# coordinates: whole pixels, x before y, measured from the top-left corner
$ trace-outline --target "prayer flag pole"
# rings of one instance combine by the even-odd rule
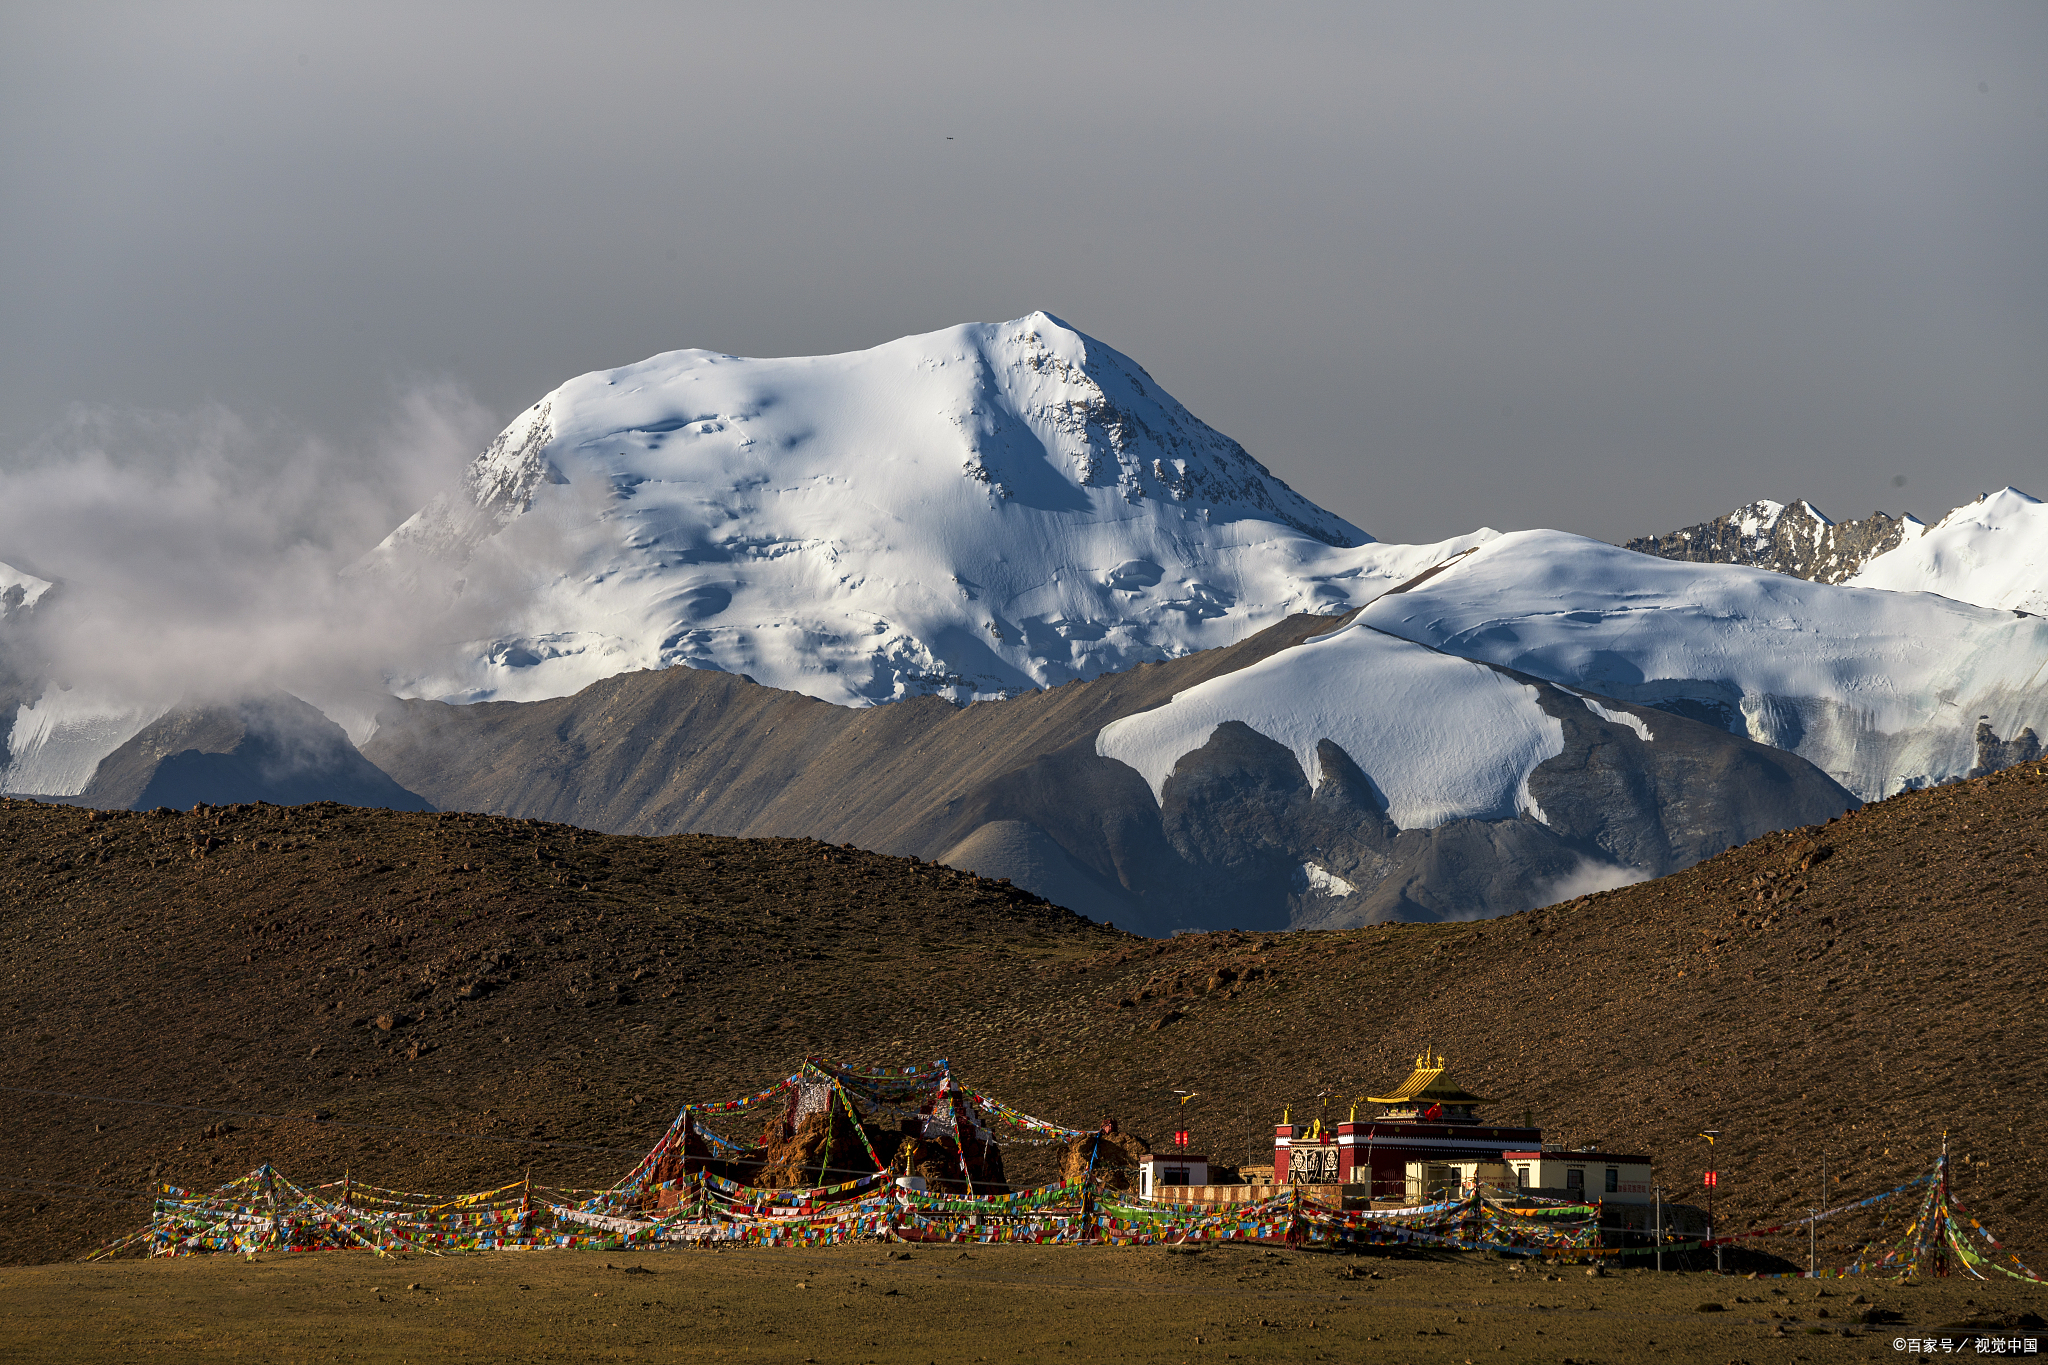
[[[269,1210],[269,1223],[268,1236],[269,1244],[274,1248],[282,1244],[282,1232],[275,1186],[275,1176],[272,1166],[267,1161],[262,1168],[262,1186]]]

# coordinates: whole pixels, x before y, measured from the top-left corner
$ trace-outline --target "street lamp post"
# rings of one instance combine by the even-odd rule
[[[1718,1171],[1709,1167],[1704,1174],[1709,1206],[1708,1239],[1714,1246],[1717,1273],[1724,1273],[1723,1247],[1714,1240],[1715,1224],[1714,1205],[1718,1182]],[[1721,1134],[1720,1130],[1706,1130],[1699,1135],[1709,1142],[1711,1160],[1714,1145]]]

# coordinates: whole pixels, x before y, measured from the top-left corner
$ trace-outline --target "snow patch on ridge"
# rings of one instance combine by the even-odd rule
[[[1786,505],[1767,499],[1762,499],[1748,505],[1737,513],[1736,522],[1742,535],[1753,538],[1774,526],[1779,518],[1786,510]]]
[[[1414,645],[1375,630],[1352,625],[1176,695],[1167,705],[1107,724],[1096,736],[1096,753],[1137,769],[1163,804],[1165,786],[1180,758],[1206,745],[1219,724],[1236,720],[1292,750],[1311,786],[1323,779],[1315,749],[1325,738],[1341,747],[1387,798],[1389,818],[1400,828],[1431,828],[1457,818],[1509,819],[1521,810],[1535,811],[1525,783],[1534,766],[1563,752],[1562,724],[1541,709],[1535,689],[1491,668]]]
[[[1642,718],[1630,713],[1617,711],[1605,706],[1593,698],[1575,693],[1592,713],[1603,720],[1630,728],[1645,742],[1651,742],[1654,737],[1648,725]]]
[[[0,561],[0,617],[18,608],[33,608],[39,600],[54,584]]]
[[[1357,888],[1350,883],[1312,862],[1301,864],[1292,881],[1297,894],[1315,893],[1340,898],[1353,894]]]

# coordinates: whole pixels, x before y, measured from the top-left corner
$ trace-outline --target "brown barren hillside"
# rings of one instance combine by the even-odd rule
[[[1262,1153],[1284,1105],[1305,1118],[1396,1080],[1424,1045],[1449,1053],[1455,1078],[1514,1119],[1527,1109],[1554,1139],[1654,1153],[1664,1185],[1696,1201],[1706,1128],[1720,1130],[1723,1225],[1779,1220],[1810,1205],[1825,1155],[1835,1197],[1879,1191],[1918,1173],[1950,1131],[1961,1198],[2032,1265],[2048,1260],[2042,1096],[2044,899],[2036,869],[2048,820],[2048,774],[2039,763],[1871,805],[1834,821],[1756,840],[1674,876],[1501,920],[1284,934],[1200,934],[1153,942],[1092,925],[1007,887],[936,867],[799,840],[610,837],[511,819],[299,807],[111,816],[19,802],[0,806],[6,866],[0,1136],[17,1163],[0,1204],[0,1250],[17,1261],[73,1254],[142,1213],[116,1199],[155,1171],[189,1185],[226,1178],[267,1155],[301,1180],[340,1174],[426,1192],[477,1188],[519,1176],[575,1184],[624,1170],[681,1103],[758,1088],[812,1050],[856,1061],[952,1060],[957,1073],[1027,1109],[1078,1124],[1112,1113],[1148,1134],[1182,1126],[1225,1161]],[[238,1116],[22,1093],[25,1089],[241,1111]]]

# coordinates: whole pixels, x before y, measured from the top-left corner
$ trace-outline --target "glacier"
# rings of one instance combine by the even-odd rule
[[[1203,747],[1220,724],[1235,720],[1291,749],[1312,788],[1322,783],[1318,742],[1332,740],[1368,775],[1382,796],[1387,817],[1400,829],[1427,829],[1460,818],[1503,819],[1525,812],[1542,819],[1526,789],[1531,770],[1564,751],[1563,727],[1537,704],[1535,689],[1484,666],[1355,623],[1175,695],[1167,705],[1108,723],[1096,736],[1096,753],[1135,768],[1164,805],[1166,781],[1181,757]]]
[[[1806,758],[1864,801],[1963,776],[1976,765],[1974,726],[1983,717],[2001,734],[2048,727],[2048,619],[1964,602],[1931,592],[1828,585],[1757,568],[1661,559],[1559,531],[1523,531],[1494,538],[1422,582],[1374,600],[1357,619],[1380,630],[1447,653],[1500,665],[1558,684],[1707,721]]]

